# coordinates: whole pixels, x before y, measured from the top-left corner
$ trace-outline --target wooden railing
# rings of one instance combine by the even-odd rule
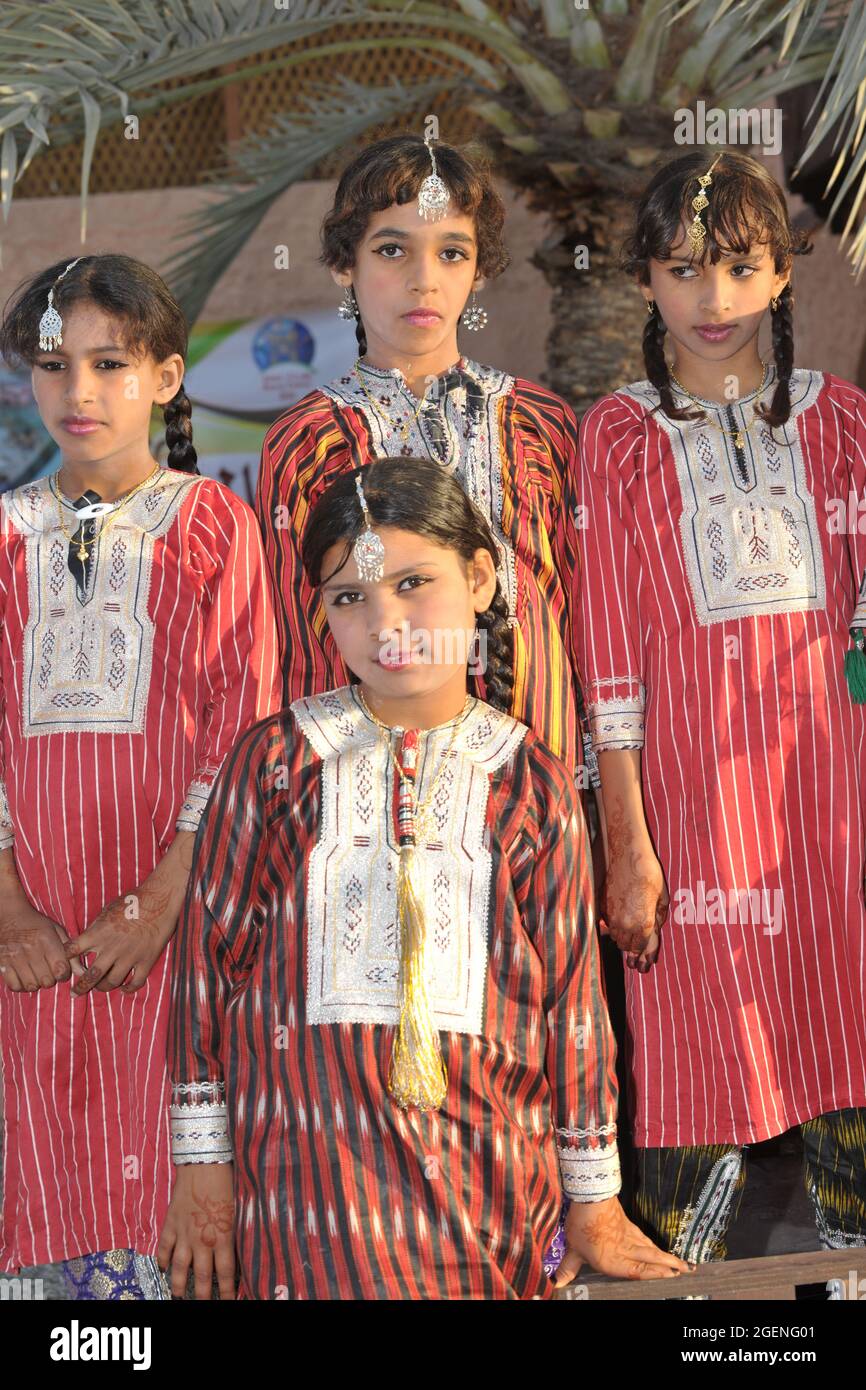
[[[819,1285],[830,1286],[828,1293],[841,1300],[866,1300],[866,1247],[843,1250],[792,1254],[709,1263],[699,1266],[696,1272],[673,1279],[647,1281],[615,1280],[593,1272],[581,1272],[573,1283],[557,1291],[554,1298],[587,1301],[700,1299],[719,1300],[795,1300],[798,1289]]]

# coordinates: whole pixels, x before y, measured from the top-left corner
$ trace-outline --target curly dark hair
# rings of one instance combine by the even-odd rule
[[[756,243],[769,245],[777,275],[789,271],[794,256],[808,254],[813,250],[806,233],[792,230],[783,189],[764,165],[744,153],[724,149],[712,173],[708,207],[701,214],[707,234],[701,264],[707,257],[716,265],[724,250],[745,255]],[[624,242],[620,259],[621,269],[647,287],[650,283],[650,260],[669,260],[673,246],[679,244],[682,223],[689,224],[694,215],[690,200],[699,192],[698,177],[706,172],[716,156],[712,151],[698,150],[665,164],[653,176],[637,204],[633,233]],[[757,412],[771,428],[785,424],[790,415],[790,380],[794,362],[792,292],[790,281],[778,297],[778,307],[771,310],[773,354],[778,377],[770,407],[758,406]],[[664,352],[665,326],[657,306],[648,316],[643,335],[643,351],[648,380],[660,393],[659,407],[671,419],[700,419],[701,412],[676,408],[673,399],[669,371]]]
[[[127,352],[144,352],[160,363],[176,352],[185,360],[188,347],[188,326],[185,316],[162,278],[146,264],[122,254],[96,254],[82,257],[54,288],[54,304],[61,313],[75,303],[91,303],[117,321]],[[33,365],[38,355],[39,321],[46,308],[50,288],[75,257],[68,256],[20,284],[6,303],[0,328],[0,354],[8,363]],[[163,408],[169,469],[198,474],[197,454],[192,442],[191,405],[182,382],[173,398]]]
[[[500,560],[497,543],[485,518],[468,497],[459,483],[434,460],[410,457],[391,457],[374,460],[362,469],[364,493],[372,521],[381,526],[391,526],[426,538],[459,554],[466,562],[472,559],[476,550],[485,548],[498,566]],[[333,573],[338,573],[348,558],[351,547],[365,525],[354,481],[359,470],[340,475],[317,499],[307,519],[301,543],[301,558],[310,584],[318,588],[323,581],[321,570],[324,556],[331,547],[345,541],[345,552]],[[487,633],[486,672],[483,680],[474,676],[477,694],[497,709],[510,712],[514,683],[514,646],[506,600],[498,580],[490,607],[476,616],[476,625]]]
[[[357,249],[373,213],[416,199],[422,182],[431,172],[430,154],[422,136],[407,133],[378,140],[361,151],[342,172],[331,209],[322,223],[320,262],[335,271],[345,271],[354,267]],[[491,280],[508,266],[510,258],[503,241],[504,205],[493,182],[486,153],[478,146],[472,144],[459,148],[435,140],[433,147],[439,176],[443,179],[458,209],[474,219],[478,248],[477,273]],[[366,336],[360,314],[355,324],[359,355],[363,356],[367,349]]]

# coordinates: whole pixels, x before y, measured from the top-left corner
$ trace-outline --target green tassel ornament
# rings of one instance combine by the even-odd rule
[[[850,633],[855,645],[845,653],[844,669],[852,700],[856,703],[866,703],[866,649],[866,637],[863,630],[852,628]]]

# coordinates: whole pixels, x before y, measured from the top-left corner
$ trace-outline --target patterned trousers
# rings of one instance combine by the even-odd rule
[[[26,1267],[20,1270],[20,1276],[42,1280],[45,1297],[63,1301],[135,1301],[170,1300],[170,1290],[165,1277],[158,1268],[155,1257],[140,1255],[129,1249],[100,1252],[50,1264]]]
[[[636,1151],[637,1170],[636,1219],[658,1245],[693,1263],[725,1259],[727,1233],[738,1212],[746,1180],[746,1149],[728,1144],[719,1145],[643,1148]],[[866,1108],[849,1108],[824,1114],[800,1125],[804,1148],[804,1179],[813,1206],[822,1249],[840,1249],[866,1245]]]

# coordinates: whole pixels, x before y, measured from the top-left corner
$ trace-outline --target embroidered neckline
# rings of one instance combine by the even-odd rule
[[[477,390],[487,395],[510,389],[513,379],[499,369],[484,365],[462,354],[455,362],[437,375],[436,380],[446,386],[430,399],[430,404],[439,406],[452,390],[465,389],[467,378]],[[369,377],[375,378],[378,384],[393,384],[417,401],[399,367],[378,368],[360,359],[357,366]],[[366,399],[351,371],[333,379],[328,385],[344,401],[347,393],[340,388],[351,387],[351,393],[363,404]]]
[[[638,402],[658,425],[669,433],[673,431],[680,431],[689,426],[701,426],[701,420],[688,421],[670,420],[659,408],[659,390],[645,378],[618,388],[612,394],[617,397],[626,396]],[[804,368],[793,368],[789,384],[791,401],[789,421],[793,421],[799,414],[813,406],[819,397],[825,378],[821,371]],[[729,407],[717,402],[700,402],[714,411],[724,411]],[[727,405],[734,406],[748,405],[754,394]],[[775,368],[771,367],[771,379],[765,386],[765,400],[768,385],[775,380]],[[689,398],[682,398],[687,405]]]
[[[441,383],[445,382],[447,391],[463,385],[462,377],[469,376],[480,388],[485,386],[483,370],[479,365],[461,354],[456,361],[436,375],[436,381]],[[380,368],[359,358],[357,368],[381,381],[392,380],[408,394],[413,395],[401,367]],[[431,402],[436,403],[437,396],[431,396]],[[454,378],[451,382],[446,382],[449,377]]]
[[[351,687],[347,684],[319,695],[300,698],[291,704],[290,709],[300,729],[319,755],[324,758],[356,748],[383,745],[378,728],[366,716]],[[463,713],[453,750],[465,754],[489,772],[493,772],[522,741],[528,732],[528,726],[474,696],[472,705]],[[446,735],[453,722],[423,732],[432,736],[427,746],[433,751],[445,730]]]
[[[777,376],[775,364],[770,362],[767,366],[767,372],[763,387],[759,386],[755,390],[748,394],[729,401],[720,402],[701,397],[695,392],[688,395],[671,381],[671,392],[676,396],[683,397],[687,406],[693,399],[706,408],[721,412],[733,407],[746,405],[757,398],[762,393],[767,393],[776,380]]]
[[[161,533],[167,506],[173,517],[180,490],[205,481],[205,475],[184,473],[161,467],[152,480],[140,490],[116,522],[116,530],[142,530],[154,535]],[[77,509],[52,485],[53,475],[41,475],[3,494],[3,509],[24,533],[31,533],[35,525],[41,535],[62,530],[57,512],[58,495],[75,516],[79,515]]]
[[[46,480],[51,495],[72,511],[78,511],[74,500],[69,498],[61,489],[57,480],[61,469],[57,469],[53,474],[47,475]],[[158,471],[153,471],[146,481],[146,485],[140,489],[142,493],[148,491],[162,481],[162,475],[167,471],[160,465]],[[129,488],[126,493],[112,500],[111,506],[116,506],[124,501],[133,488]]]
[[[439,724],[422,729],[411,725],[406,726],[398,725],[388,726],[384,720],[380,722],[392,733],[403,733],[410,729],[415,729],[421,737],[442,732],[462,723],[471,716],[477,706],[480,702],[477,697],[471,697],[462,710],[450,719]],[[379,726],[369,716],[362,703],[357,685],[352,683],[347,688],[355,705],[363,717],[364,721],[378,730]]]

